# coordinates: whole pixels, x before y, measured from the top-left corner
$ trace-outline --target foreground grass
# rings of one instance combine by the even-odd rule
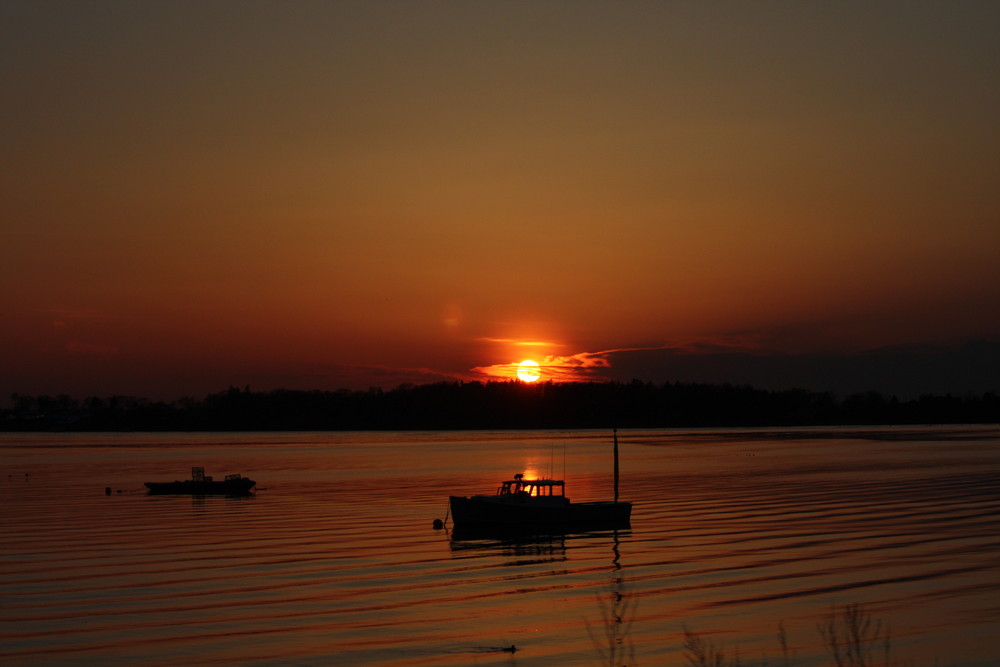
[[[877,619],[873,619],[860,604],[848,604],[842,608],[833,610],[816,626],[826,651],[836,667],[895,667],[904,664],[893,660],[891,653],[891,635],[888,625]],[[779,622],[778,635],[780,655],[772,664],[766,658],[756,662],[743,662],[738,650],[734,652],[727,651],[725,645],[687,629],[684,630],[684,644],[685,656],[690,667],[749,667],[757,665],[761,667],[792,667],[795,655],[790,651],[784,624]]]

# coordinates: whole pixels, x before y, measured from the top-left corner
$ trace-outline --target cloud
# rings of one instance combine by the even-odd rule
[[[749,384],[761,389],[776,390],[798,388],[814,391],[828,391],[844,395],[872,390],[906,399],[915,398],[922,394],[976,394],[1000,390],[1000,342],[972,341],[961,345],[917,346],[896,346],[851,353],[837,352],[801,354],[788,354],[739,349],[693,352],[674,348],[617,350],[606,356],[609,366],[603,374],[611,380],[624,381],[639,379],[645,381]]]
[[[441,382],[453,382],[464,379],[453,374],[422,367],[397,367],[381,365],[362,365],[330,364],[306,373],[311,382],[316,378],[322,378],[336,384],[338,388],[361,389],[373,386],[388,388],[406,384],[427,384]]]
[[[107,357],[117,355],[119,351],[116,346],[98,344],[75,341],[71,341],[66,344],[65,349],[72,354],[91,356]]]
[[[716,384],[745,384],[767,390],[804,389],[812,391],[829,391],[842,395],[875,390],[907,400],[923,394],[978,394],[1000,390],[1000,343],[982,340],[949,346],[895,346],[860,352],[793,354],[771,352],[735,339],[705,339],[655,346],[627,347],[559,356],[550,356],[539,362],[543,380],[558,382],[616,381],[681,382]],[[512,379],[516,377],[517,363],[509,363],[471,368],[473,375],[487,379]]]
[[[620,373],[616,372],[616,359],[621,359],[633,354],[655,354],[664,352],[690,354],[706,354],[724,351],[753,349],[756,347],[741,340],[718,337],[675,342],[667,345],[643,346],[615,348],[593,352],[582,352],[570,355],[550,355],[539,361],[544,379],[558,382],[605,381],[620,379]],[[471,371],[491,378],[516,378],[517,362],[472,368]],[[538,344],[552,346],[548,342]]]
[[[36,312],[62,320],[87,320],[102,317],[103,313],[100,310],[87,308],[49,307],[47,308],[38,308]]]
[[[506,338],[500,338],[484,337],[479,339],[480,341],[485,342],[507,344],[523,347],[545,347],[550,348],[562,346],[560,344],[547,341],[534,341]]]
[[[603,381],[609,380],[601,371],[609,367],[610,363],[606,355],[613,351],[604,351],[595,353],[585,352],[567,356],[553,355],[547,356],[538,361],[543,381],[568,382]],[[495,364],[487,366],[475,367],[469,370],[477,376],[487,379],[513,379],[517,377],[518,362]]]

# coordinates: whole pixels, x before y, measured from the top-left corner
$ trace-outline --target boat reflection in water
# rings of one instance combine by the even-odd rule
[[[586,621],[587,630],[601,663],[613,667],[625,664],[636,664],[635,651],[630,636],[632,625],[635,618],[636,601],[633,594],[629,591],[622,570],[619,533],[616,529],[613,536],[613,558],[612,562],[613,576],[608,585],[606,596],[598,596],[597,602],[601,620],[596,626]]]
[[[548,563],[562,562],[567,560],[566,534],[556,534],[500,533],[483,530],[455,530],[450,532],[450,547],[453,554],[459,556],[480,553],[501,556],[503,566],[515,566]]]
[[[631,639],[632,626],[635,619],[636,599],[628,588],[623,571],[620,548],[622,538],[631,534],[631,530],[557,530],[538,528],[505,526],[462,528],[456,526],[450,533],[450,545],[454,557],[501,557],[503,566],[529,568],[559,563],[556,567],[571,571],[580,567],[579,558],[587,559],[594,548],[602,551],[610,546],[610,577],[606,584],[597,591],[594,600],[596,610],[591,606],[589,613],[580,608],[597,664],[615,667],[624,664],[635,664],[635,648]],[[562,564],[577,561],[573,564]]]

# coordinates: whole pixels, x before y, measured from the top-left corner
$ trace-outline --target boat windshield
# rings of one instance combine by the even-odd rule
[[[564,481],[560,480],[524,480],[520,476],[516,476],[514,480],[504,481],[497,491],[497,495],[559,496],[564,496]]]

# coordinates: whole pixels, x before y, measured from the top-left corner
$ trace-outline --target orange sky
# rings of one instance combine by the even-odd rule
[[[0,325],[0,393],[136,394],[169,398],[238,386],[330,389],[482,377],[493,367],[531,358],[574,369],[584,353],[721,341],[729,347],[796,353],[1000,336],[1000,9],[992,3],[410,2],[32,2],[0,4],[3,148]]]

